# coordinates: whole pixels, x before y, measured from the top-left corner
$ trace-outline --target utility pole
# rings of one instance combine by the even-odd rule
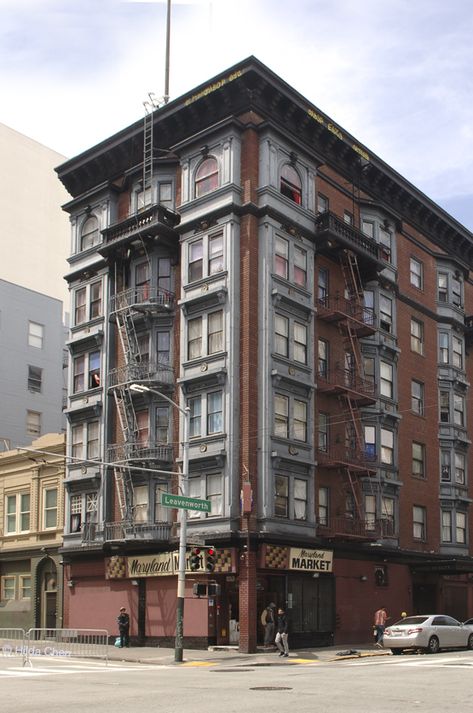
[[[170,59],[170,37],[171,15],[171,0],[167,0],[166,34],[165,75],[164,102],[168,103],[170,97],[169,92]]]

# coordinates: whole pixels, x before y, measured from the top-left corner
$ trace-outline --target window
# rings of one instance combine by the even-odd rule
[[[317,214],[321,214],[329,211],[329,199],[321,193],[317,193]]]
[[[294,505],[294,519],[303,521],[307,519],[307,481],[299,478],[294,478],[293,483],[294,493],[293,497]]]
[[[163,493],[169,492],[167,484],[157,484],[155,488],[155,521],[156,523],[168,521],[168,514],[169,510],[161,504],[161,498]]]
[[[14,600],[16,595],[16,580],[15,576],[2,576],[1,579],[1,600],[3,601]]]
[[[384,464],[393,465],[394,459],[394,436],[393,432],[383,428],[381,428],[381,462]]]
[[[287,280],[289,276],[289,246],[288,241],[276,236],[275,243],[275,271],[277,275]]]
[[[324,379],[328,379],[328,342],[322,339],[318,339],[318,376]]]
[[[444,303],[448,302],[448,277],[447,273],[438,273],[437,281],[438,297],[438,301]]]
[[[157,259],[157,286],[159,290],[164,290],[169,293],[171,289],[171,262],[169,258],[162,258]]]
[[[301,185],[301,180],[295,168],[289,164],[285,164],[281,169],[280,186],[280,193],[299,205],[301,204],[301,198],[302,194]]]
[[[172,209],[173,207],[173,199],[172,182],[163,182],[158,184],[158,203],[163,206]]]
[[[328,306],[329,282],[329,272],[324,268],[319,268],[318,273],[318,299],[319,303],[325,306]]]
[[[391,364],[381,361],[380,364],[380,393],[381,395],[391,399],[393,398],[393,367]]]
[[[136,207],[137,211],[141,211],[151,204],[152,200],[152,190],[150,186],[143,187],[143,185],[139,185],[139,187],[136,193]]]
[[[99,458],[99,421],[92,421],[86,424],[87,436],[87,450],[86,454],[87,458],[91,460]]]
[[[466,514],[461,512],[456,512],[456,542],[460,544],[466,544]]]
[[[28,391],[35,393],[41,393],[42,387],[42,369],[38,367],[32,366],[28,366]]]
[[[390,333],[393,331],[392,304],[392,300],[387,297],[381,294],[379,298],[380,318],[380,329]]]
[[[411,383],[411,405],[412,411],[418,415],[424,415],[424,384],[418,381],[412,380]]]
[[[424,327],[423,323],[413,318],[411,320],[411,350],[419,354],[423,355],[424,331]]]
[[[57,523],[58,510],[57,503],[57,497],[58,493],[57,488],[51,488],[43,490],[43,528],[48,529],[57,528]]]
[[[95,351],[87,354],[81,355],[73,359],[73,393],[77,393],[86,390],[100,387],[101,381],[101,371],[100,366],[101,356],[99,351]],[[85,379],[87,373],[87,383]]]
[[[413,476],[421,478],[425,478],[425,446],[422,444],[416,442],[412,442],[412,472]]]
[[[449,482],[451,479],[451,456],[450,451],[442,450],[441,453],[441,482]]]
[[[149,364],[149,333],[143,334],[137,334],[137,341],[138,349],[136,357],[138,358],[141,364]]]
[[[146,261],[136,265],[134,270],[135,288],[136,301],[139,303],[148,301],[150,296],[150,265],[148,261]]]
[[[293,436],[295,440],[306,442],[307,440],[307,403],[299,400],[294,399],[294,403]]]
[[[203,316],[188,320],[188,359],[195,359],[205,355],[203,348],[203,333],[207,331],[207,355],[219,352],[223,350],[223,311],[218,311]]]
[[[71,495],[69,500],[70,522],[70,533],[77,533],[81,532],[82,526],[85,523],[95,522],[98,506],[98,496],[97,492],[88,492],[90,493]]]
[[[157,331],[156,342],[157,363],[167,365],[170,361],[170,333],[167,331]]]
[[[319,412],[318,417],[318,433],[317,437],[318,441],[318,448],[320,451],[327,452],[328,450],[329,428],[328,424],[329,422],[329,418],[328,414]]]
[[[318,520],[320,526],[328,526],[329,522],[329,489],[326,487],[320,487],[318,493]]]
[[[425,507],[413,505],[413,538],[417,540],[426,541],[426,512]]]
[[[138,446],[143,447],[149,447],[149,413],[147,409],[142,409],[144,410],[136,411],[136,420],[137,432],[136,441]]]
[[[450,423],[450,395],[448,391],[440,391],[439,396],[440,418],[441,423]]]
[[[465,455],[461,453],[455,453],[454,457],[455,469],[455,482],[461,485],[465,485],[466,480],[465,473],[465,468],[466,462]]]
[[[439,332],[439,362],[443,364],[448,364],[450,359],[449,354],[449,334],[445,332]]]
[[[6,496],[5,509],[5,534],[19,534],[30,530],[30,493],[18,493]]]
[[[381,258],[386,262],[392,262],[392,236],[389,230],[386,229],[380,225],[379,230],[379,239]]]
[[[394,530],[394,510],[395,510],[394,506],[395,502],[393,498],[383,496],[381,500],[381,515],[382,519],[389,522],[393,526],[392,533]]]
[[[205,158],[198,168],[195,174],[195,197],[197,198],[207,194],[215,190],[218,186],[219,177],[218,172],[218,164],[216,159],[212,157]]]
[[[366,425],[364,429],[365,456],[367,460],[372,461],[376,460],[376,431],[374,426],[370,426]]]
[[[356,505],[354,496],[352,492],[348,492],[345,497],[345,517],[351,520],[355,519],[356,511]]]
[[[189,399],[188,403],[190,410],[190,438],[198,437],[202,435],[202,427],[201,423],[202,411],[202,400],[201,396],[197,396]]]
[[[167,445],[169,441],[169,408],[166,406],[161,406],[156,408],[155,441],[157,445]]]
[[[454,423],[459,426],[465,426],[465,413],[464,415],[465,404],[464,397],[454,393],[453,399]]]
[[[27,434],[36,436],[41,434],[41,413],[39,412],[27,410],[26,426],[26,430]]]
[[[208,355],[223,351],[223,311],[219,311],[208,314]]]
[[[221,516],[223,513],[223,483],[222,474],[213,474],[205,475],[201,478],[195,477],[189,479],[189,496],[195,498],[203,498],[211,501],[211,513],[203,513],[198,510],[191,510],[187,512],[188,519],[199,519],[203,517],[210,517]]]
[[[44,326],[35,322],[29,321],[28,324],[28,345],[37,348],[42,349],[44,340]]]
[[[75,291],[74,298],[74,324],[77,325],[82,323],[86,321],[87,317],[86,298],[87,300],[87,291],[86,286]]]
[[[365,495],[364,498],[365,524],[366,529],[371,531],[375,529],[376,525],[376,499],[374,495]]]
[[[297,322],[294,322],[294,341],[293,345],[294,355],[294,360],[299,362],[303,364],[307,363],[307,326]]]
[[[148,515],[149,511],[149,498],[148,485],[142,486],[135,486],[133,491],[134,497],[134,507],[133,518],[135,523],[148,523],[149,519]]]
[[[102,315],[102,283],[100,280],[99,282],[95,282],[90,285],[90,309],[89,311],[90,319],[93,319]]]
[[[20,599],[30,599],[32,590],[32,581],[30,575],[19,575],[19,595]]]
[[[285,357],[289,357],[289,319],[279,315],[275,315],[275,352]]]
[[[289,514],[289,478],[286,476],[276,475],[275,480],[275,500],[274,513],[276,517],[288,518]]]
[[[307,281],[307,252],[298,246],[296,244],[294,247],[294,282],[299,285],[305,288]]]
[[[289,398],[276,393],[274,400],[274,412],[275,424],[274,428],[275,436],[285,438],[289,437]]]
[[[208,274],[211,275],[223,271],[223,234],[219,234],[209,238],[208,249]]]
[[[81,228],[80,248],[82,251],[90,248],[99,243],[100,239],[98,221],[95,216],[91,216],[86,219]]]
[[[452,338],[452,347],[453,365],[459,369],[463,369],[463,343],[461,339],[453,335]]]
[[[362,232],[367,236],[373,239],[374,239],[375,230],[374,229],[375,227],[373,222],[363,219],[362,222]]]
[[[369,357],[363,356],[363,370],[365,381],[374,386],[375,382],[375,360],[373,357]]]
[[[442,510],[441,517],[441,541],[447,543],[452,542],[452,511]]]
[[[76,459],[80,459],[83,458],[83,424],[72,425],[71,432],[71,439],[72,443],[71,448],[71,456]]]
[[[79,325],[96,318],[102,316],[102,281],[97,281],[87,286],[83,286],[74,292],[74,325]]]
[[[189,248],[188,280],[190,282],[201,279],[203,276],[203,240],[201,239],[190,243]]]
[[[410,260],[410,284],[419,289],[419,290],[423,289],[423,263],[415,258],[411,257]]]
[[[223,432],[223,395],[221,391],[209,393],[207,397],[207,434],[209,435]]]
[[[457,307],[462,308],[463,304],[462,295],[462,283],[456,277],[452,277],[451,281],[452,289],[452,301],[453,305]]]
[[[441,510],[441,540],[445,543],[451,543],[455,541],[458,544],[466,544],[467,540],[467,518],[466,513],[452,510]],[[455,540],[452,538],[455,534]]]
[[[344,212],[343,219],[345,224],[352,226],[354,222],[353,219],[353,214],[350,212],[346,210]]]

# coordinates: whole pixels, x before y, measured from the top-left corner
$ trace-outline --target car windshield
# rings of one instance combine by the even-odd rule
[[[428,616],[413,616],[411,617],[407,617],[400,620],[390,626],[408,625],[410,626],[415,625],[419,625],[427,621]]]

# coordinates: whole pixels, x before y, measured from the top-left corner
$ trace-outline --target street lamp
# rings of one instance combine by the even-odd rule
[[[183,633],[185,589],[186,555],[187,519],[187,514],[185,509],[180,509],[180,526],[177,593],[176,614],[175,662],[183,662]],[[187,496],[188,492],[189,460],[190,409],[188,406],[184,408],[164,394],[156,390],[140,384],[130,384],[130,390],[140,393],[154,393],[171,404],[184,416],[183,453],[182,466],[179,481],[180,491],[183,496]]]

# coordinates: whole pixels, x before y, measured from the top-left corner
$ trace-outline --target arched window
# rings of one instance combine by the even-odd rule
[[[82,226],[81,232],[81,236],[80,249],[85,250],[95,245],[99,242],[99,234],[98,221],[95,216],[91,216],[85,220]]]
[[[301,184],[301,180],[296,170],[290,164],[286,164],[282,167],[280,181],[280,192],[285,196],[299,205],[301,204],[302,193]]]
[[[204,195],[214,190],[218,187],[218,164],[216,158],[210,157],[204,160],[197,169],[195,176],[195,196],[196,198]]]

